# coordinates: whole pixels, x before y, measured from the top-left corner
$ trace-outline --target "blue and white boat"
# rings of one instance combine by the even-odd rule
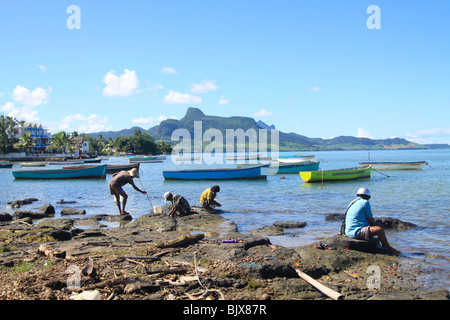
[[[264,165],[260,166],[256,166],[247,168],[234,168],[212,169],[197,169],[185,170],[163,171],[163,175],[165,180],[225,180],[248,179],[266,179],[267,177],[266,171],[269,165]]]
[[[14,163],[5,162],[1,161],[0,164],[0,168],[12,168],[13,164]]]
[[[298,173],[304,171],[314,171],[319,170],[319,166],[320,162],[316,161],[312,161],[314,162],[304,162],[288,164],[284,163],[276,163],[272,162],[268,172],[270,174],[294,173]]]
[[[36,170],[19,170],[11,171],[15,179],[95,179],[106,179],[106,170],[107,164],[103,165],[81,166],[76,166],[64,169]]]

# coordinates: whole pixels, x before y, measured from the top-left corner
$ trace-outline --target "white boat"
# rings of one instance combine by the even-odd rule
[[[50,165],[67,165],[80,164],[84,164],[84,161],[82,160],[68,160],[66,161],[52,161],[47,163]]]
[[[308,155],[306,156],[290,156],[282,157],[272,158],[272,160],[277,161],[281,163],[293,163],[312,162],[316,162],[317,160],[317,156],[313,155]]]
[[[145,163],[161,163],[167,157],[163,156],[135,156],[133,157],[128,157],[130,163],[136,163],[134,162]]]
[[[225,160],[259,160],[261,156],[261,154],[255,154],[253,155],[235,155],[225,156]]]
[[[372,168],[376,170],[421,170],[427,163],[428,165],[427,161],[409,161],[387,162],[375,162],[369,161],[367,162],[360,162],[359,164],[360,166],[367,165],[372,165]]]
[[[21,163],[21,167],[43,167],[47,165],[47,162],[23,162],[25,163]]]

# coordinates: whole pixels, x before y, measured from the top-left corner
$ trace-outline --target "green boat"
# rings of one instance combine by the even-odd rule
[[[366,165],[364,166],[357,167],[351,168],[339,169],[299,172],[300,176],[305,183],[321,182],[334,181],[343,181],[360,179],[371,178],[372,165]]]

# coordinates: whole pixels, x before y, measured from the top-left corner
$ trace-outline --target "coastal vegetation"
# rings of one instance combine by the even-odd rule
[[[100,134],[95,137],[82,133],[80,134],[76,131],[71,132],[61,131],[53,134],[49,144],[46,148],[47,152],[74,154],[79,141],[87,141],[89,144],[89,153],[94,154],[117,154],[122,153],[149,154],[170,153],[172,149],[171,145],[162,141],[157,141],[146,132],[134,128],[133,135],[127,136],[119,136],[114,139],[112,137],[106,138]],[[19,151],[26,152],[36,144],[35,138],[33,138],[31,132],[21,133],[19,137],[15,136],[14,128],[20,124],[20,121],[12,117],[0,115],[0,154],[4,154]]]
[[[14,135],[14,127],[18,124],[17,120],[13,118],[8,116],[0,115],[0,153],[5,154],[3,153],[15,152],[14,144],[18,142],[18,139]]]

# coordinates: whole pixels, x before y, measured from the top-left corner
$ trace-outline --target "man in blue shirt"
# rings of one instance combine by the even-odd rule
[[[382,225],[374,222],[373,216],[369,200],[371,196],[370,191],[366,188],[360,188],[357,192],[357,198],[352,201],[349,206],[345,218],[345,235],[349,237],[369,241],[373,236],[377,235],[382,245],[388,249],[389,254],[395,255],[399,255],[401,252],[391,247],[386,238],[384,229]]]

